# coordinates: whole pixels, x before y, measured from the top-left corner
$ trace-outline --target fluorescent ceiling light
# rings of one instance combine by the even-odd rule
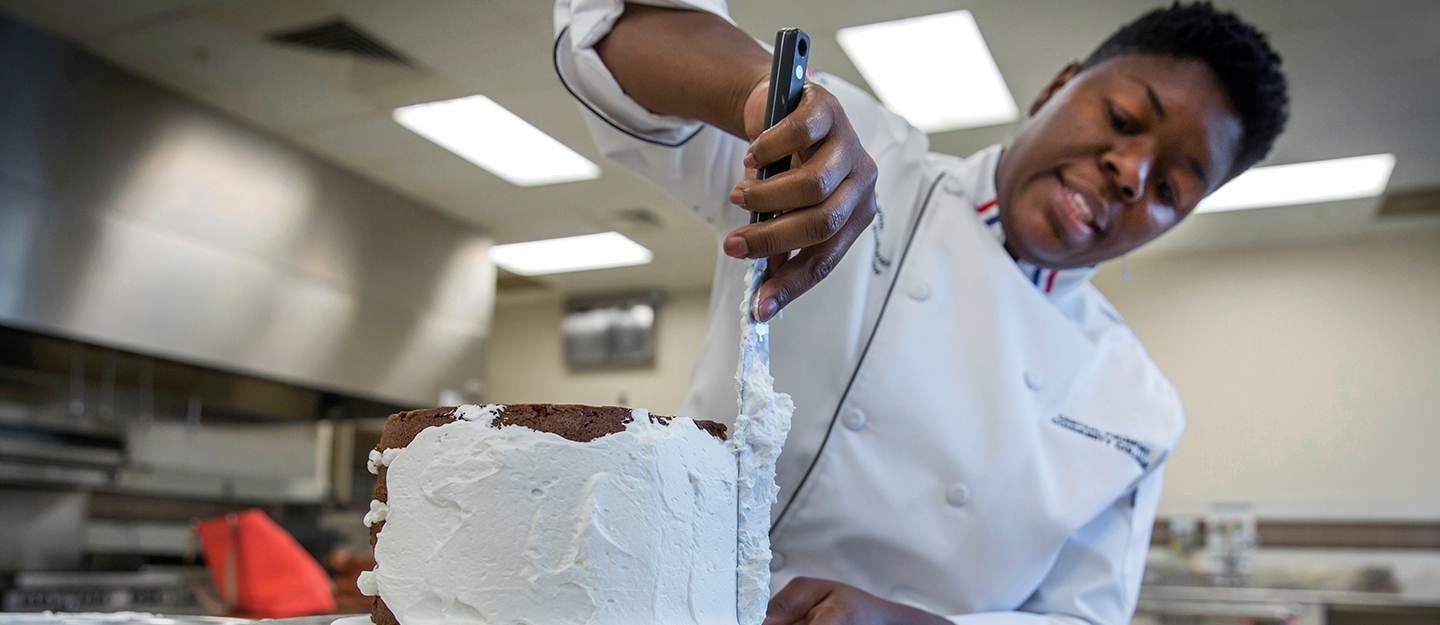
[[[967,9],[913,18],[840,29],[837,33],[838,42],[883,103],[916,127],[928,133],[1012,122],[1019,117],[1016,104],[981,35],[973,15]]]
[[[1214,212],[1352,199],[1378,196],[1384,192],[1396,160],[1396,156],[1387,153],[1347,158],[1255,168],[1241,174],[1200,202],[1194,212]]]
[[[402,107],[394,110],[394,119],[403,126],[508,181],[519,186],[533,186],[592,179],[600,176],[600,167],[482,94],[460,98]]]
[[[612,232],[492,246],[489,253],[490,259],[502,268],[516,274],[528,276],[647,264],[653,259],[651,251],[621,234]]]

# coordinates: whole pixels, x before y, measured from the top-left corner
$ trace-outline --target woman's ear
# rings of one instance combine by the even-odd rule
[[[1042,90],[1031,103],[1027,112],[1027,116],[1034,116],[1045,103],[1061,88],[1082,70],[1078,61],[1072,61],[1062,68]]]

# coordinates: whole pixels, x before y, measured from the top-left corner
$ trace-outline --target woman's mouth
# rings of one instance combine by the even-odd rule
[[[1084,194],[1072,188],[1065,184],[1063,177],[1057,172],[1056,176],[1057,184],[1054,201],[1055,213],[1061,226],[1067,231],[1078,238],[1082,238],[1091,235],[1094,230],[1093,223],[1095,212]]]

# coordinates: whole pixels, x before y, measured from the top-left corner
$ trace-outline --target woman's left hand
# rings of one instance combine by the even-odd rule
[[[940,616],[912,607],[882,599],[852,586],[837,582],[812,578],[800,577],[789,582],[768,604],[767,616],[762,625],[951,625],[948,620]]]

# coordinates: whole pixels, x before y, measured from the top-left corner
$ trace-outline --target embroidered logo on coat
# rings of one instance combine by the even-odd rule
[[[1127,455],[1137,462],[1142,469],[1148,469],[1150,454],[1150,449],[1146,445],[1135,440],[1115,433],[1109,432],[1084,424],[1062,415],[1058,415],[1051,420],[1056,425],[1106,445],[1112,446],[1117,450]]]

